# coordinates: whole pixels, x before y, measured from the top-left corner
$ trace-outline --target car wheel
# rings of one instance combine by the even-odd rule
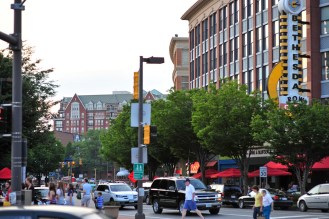
[[[301,201],[299,205],[299,207],[300,211],[305,212],[307,211],[307,206],[305,202],[306,201]]]
[[[181,215],[184,208],[184,201],[183,200],[179,202],[179,207],[178,205],[179,213]]]
[[[133,207],[137,210],[138,209],[138,205],[136,205]]]
[[[244,205],[244,201],[243,200],[239,200],[239,205],[238,203],[239,208],[243,209],[245,206]]]
[[[157,199],[154,199],[152,207],[154,212],[154,213],[159,214],[163,213],[162,212],[162,208],[161,208]]]
[[[215,215],[219,213],[220,209],[221,208],[212,208],[210,209],[209,210],[210,214]]]
[[[149,205],[150,205],[150,200],[149,196],[146,196],[145,201],[146,204]]]

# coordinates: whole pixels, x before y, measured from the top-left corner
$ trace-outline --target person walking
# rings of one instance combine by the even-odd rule
[[[56,194],[57,204],[60,205],[65,205],[66,203],[65,198],[64,185],[62,181],[59,181],[57,187]]]
[[[204,219],[203,215],[201,213],[197,208],[195,200],[195,190],[194,186],[190,183],[190,179],[188,178],[186,178],[185,183],[186,188],[185,191],[185,199],[184,206],[182,212],[182,219],[184,219],[186,215],[187,210],[191,211],[191,210],[196,212],[198,216],[202,219]]]
[[[74,192],[74,188],[72,183],[69,184],[68,192],[67,197],[68,195],[67,205],[74,206],[74,197],[73,199]]]
[[[37,205],[38,203],[37,199],[35,195],[34,188],[32,181],[33,180],[29,177],[28,176],[25,180],[25,190],[31,190],[32,192],[32,202]]]
[[[95,201],[96,209],[102,210],[103,208],[104,200],[102,194],[102,192],[98,192],[98,194],[96,198],[95,196]]]
[[[6,181],[5,185],[6,193],[5,197],[5,201],[9,202],[10,200],[10,194],[12,190],[11,189],[11,182],[10,181]]]
[[[56,188],[54,183],[52,182],[50,183],[49,184],[48,200],[50,201],[49,204],[57,204],[56,195]]]
[[[273,209],[274,209],[273,205],[273,201],[272,197],[268,194],[266,190],[262,190],[261,192],[263,199],[262,197],[263,209],[263,215],[265,218],[266,219],[270,219],[270,214]]]
[[[89,205],[91,198],[92,187],[91,186],[88,182],[88,180],[86,177],[84,180],[84,183],[82,187],[82,193],[84,193],[83,197],[81,201],[81,206],[89,207]]]
[[[257,219],[257,216],[260,216],[262,211],[263,211],[262,207],[263,205],[262,201],[263,199],[262,195],[259,191],[259,187],[255,185],[252,188],[252,190],[255,194],[255,202],[253,206],[253,219]]]

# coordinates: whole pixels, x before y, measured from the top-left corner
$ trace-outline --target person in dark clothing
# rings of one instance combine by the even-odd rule
[[[38,204],[37,197],[36,199],[34,187],[32,183],[32,179],[29,177],[27,177],[25,181],[25,186],[26,184],[25,190],[31,190],[32,192],[32,201],[34,204]]]

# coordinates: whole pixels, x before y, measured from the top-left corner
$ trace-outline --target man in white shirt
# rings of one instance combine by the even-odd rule
[[[187,210],[191,211],[195,211],[200,217],[200,218],[204,219],[204,218],[201,213],[197,208],[195,200],[195,189],[193,185],[191,184],[190,183],[190,179],[188,178],[186,178],[185,183],[186,188],[185,197],[185,201],[184,206],[182,212],[182,219],[184,219],[186,215]]]
[[[91,185],[88,183],[88,179],[86,178],[85,177],[82,192],[84,193],[83,197],[81,201],[81,206],[83,206],[88,207],[91,199],[91,195],[92,189]]]

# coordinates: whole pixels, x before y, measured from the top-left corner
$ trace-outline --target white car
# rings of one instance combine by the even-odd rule
[[[104,204],[106,202],[113,201],[118,203],[121,207],[122,208],[125,206],[134,206],[136,210],[137,208],[138,196],[137,192],[132,190],[130,186],[125,183],[102,183],[97,186],[97,187],[94,193],[94,197],[97,198],[99,192],[101,192],[104,200]]]

